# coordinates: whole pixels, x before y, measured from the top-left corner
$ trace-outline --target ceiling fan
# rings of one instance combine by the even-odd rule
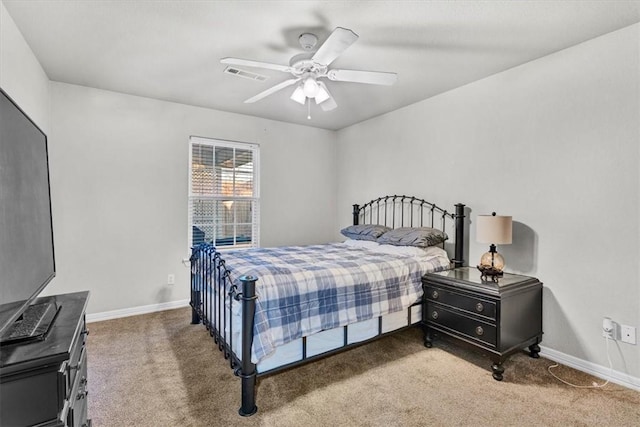
[[[274,86],[244,101],[246,103],[253,103],[290,86],[297,85],[290,98],[302,105],[307,104],[309,109],[311,98],[326,112],[336,108],[337,104],[331,95],[326,85],[321,79],[339,82],[350,82],[383,85],[393,85],[397,80],[397,74],[389,72],[365,71],[341,69],[329,69],[330,64],[358,39],[358,35],[350,29],[336,27],[322,45],[314,52],[318,39],[313,33],[303,33],[299,38],[300,44],[307,53],[298,54],[291,58],[289,66],[264,62],[228,57],[220,59],[223,64],[262,68],[290,73],[293,77]]]

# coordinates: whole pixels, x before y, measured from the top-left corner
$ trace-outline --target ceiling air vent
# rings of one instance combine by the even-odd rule
[[[251,72],[232,67],[228,66],[224,71],[225,73],[252,80],[261,81],[265,81],[269,78],[266,76]]]

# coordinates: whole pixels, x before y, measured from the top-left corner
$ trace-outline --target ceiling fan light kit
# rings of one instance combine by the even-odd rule
[[[302,48],[308,52],[296,55],[290,60],[290,66],[230,57],[220,59],[222,64],[253,67],[275,70],[292,74],[293,78],[280,83],[244,101],[246,103],[254,103],[289,86],[296,85],[290,99],[302,105],[308,104],[308,116],[310,120],[310,100],[313,99],[325,111],[330,111],[336,108],[337,104],[331,95],[325,83],[319,80],[325,78],[331,81],[383,85],[393,85],[397,80],[397,74],[388,72],[362,71],[356,70],[328,69],[330,64],[358,39],[358,35],[350,29],[336,27],[315,53],[310,53],[316,46],[318,39],[314,34],[304,33],[299,36],[299,42]]]
[[[314,98],[316,102],[316,104],[320,104],[324,102],[330,98],[330,96],[328,92],[323,85],[318,84],[318,89],[317,93]]]
[[[310,75],[304,80],[303,87],[304,94],[309,98],[315,98],[318,92],[319,87],[315,79],[312,75]]]
[[[306,101],[306,96],[302,87],[300,85],[296,87],[290,98],[291,99],[296,102],[302,105],[304,105]]]

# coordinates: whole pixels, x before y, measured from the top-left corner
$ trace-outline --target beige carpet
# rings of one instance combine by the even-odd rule
[[[258,414],[248,418],[238,416],[240,380],[235,376],[202,325],[190,325],[190,309],[180,309],[89,324],[88,350],[89,366],[89,414],[94,426],[398,426],[497,426],[520,425],[595,426],[637,426],[640,422],[640,393],[613,384],[601,389],[575,390],[555,380],[547,371],[550,361],[542,358],[532,359],[523,353],[512,356],[505,364],[504,381],[492,380],[489,359],[475,352],[442,340],[437,341],[431,350],[423,347],[421,331],[411,329],[328,358],[261,379],[257,391]],[[596,379],[561,365],[557,373],[575,383],[590,385]]]

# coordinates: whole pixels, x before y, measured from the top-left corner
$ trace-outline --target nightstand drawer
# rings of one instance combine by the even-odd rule
[[[495,325],[455,312],[435,303],[427,302],[427,309],[425,314],[425,318],[429,326],[436,328],[440,327],[450,333],[476,341],[495,349],[497,345],[497,329]]]
[[[428,284],[425,289],[425,296],[428,301],[436,301],[454,308],[466,311],[473,314],[483,316],[492,320],[496,320],[496,306],[495,302],[488,300],[455,292]]]

